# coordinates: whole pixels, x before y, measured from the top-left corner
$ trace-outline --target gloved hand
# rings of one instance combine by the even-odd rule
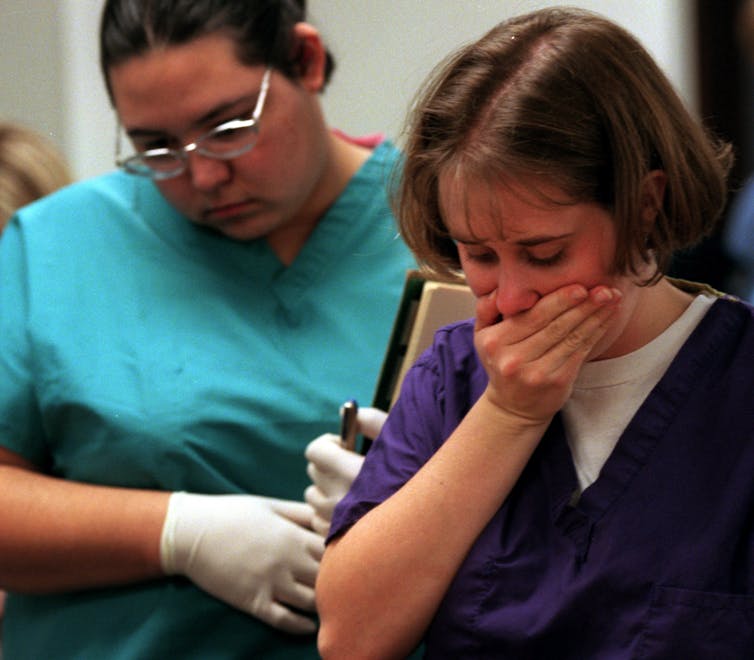
[[[313,529],[323,535],[327,535],[335,506],[346,493],[361,468],[364,458],[360,455],[341,447],[339,435],[326,433],[311,441],[304,452],[308,461],[307,472],[313,484],[305,490],[304,498],[314,509],[315,515],[312,521]],[[357,432],[371,439],[377,438],[387,416],[385,412],[375,408],[366,407],[358,409],[357,420]]]
[[[311,619],[294,610],[315,612],[314,585],[324,547],[322,536],[310,529],[314,510],[306,503],[248,495],[202,495],[176,492],[171,495],[162,533],[160,552],[162,568],[167,575],[182,574],[213,596],[284,631],[300,634],[314,632],[317,624]]]

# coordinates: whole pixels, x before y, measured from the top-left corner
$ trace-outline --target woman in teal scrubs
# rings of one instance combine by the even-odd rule
[[[5,658],[316,658],[313,587],[323,542],[311,526],[313,509],[301,499],[308,482],[303,451],[310,439],[332,429],[343,398],[370,400],[411,255],[397,236],[385,191],[398,153],[388,141],[354,141],[327,127],[319,101],[333,64],[300,2],[232,0],[108,0],[101,25],[101,59],[108,90],[120,124],[119,171],[78,183],[17,213],[0,241],[0,585],[9,591],[4,632]]]

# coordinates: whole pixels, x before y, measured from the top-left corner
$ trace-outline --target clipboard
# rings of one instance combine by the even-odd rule
[[[460,282],[433,280],[415,269],[407,272],[403,291],[378,380],[372,406],[388,411],[397,399],[403,379],[406,373],[423,351],[431,345],[435,332],[440,328],[453,322],[470,318],[475,315],[476,299],[467,284]]]

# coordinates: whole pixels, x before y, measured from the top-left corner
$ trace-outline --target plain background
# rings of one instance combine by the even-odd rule
[[[444,56],[465,42],[475,39],[505,17],[553,4],[576,4],[602,13],[630,29],[650,50],[692,108],[696,107],[692,5],[690,0],[582,0],[578,2],[554,2],[521,0],[309,0],[309,20],[318,27],[336,59],[336,73],[322,100],[329,123],[353,134],[384,132],[399,142],[406,111],[421,81]],[[61,146],[79,178],[96,175],[112,168],[116,124],[99,74],[97,33],[102,0],[0,0],[0,43],[4,48],[0,64],[0,118],[19,120],[52,137]]]

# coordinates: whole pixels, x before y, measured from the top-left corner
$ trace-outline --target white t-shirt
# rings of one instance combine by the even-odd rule
[[[572,395],[562,410],[565,429],[581,490],[585,489],[595,481],[608,457],[615,447],[620,436],[642,403],[664,374],[677,353],[716,299],[712,295],[700,294],[692,302],[683,314],[660,335],[640,349],[621,357],[585,363],[576,379]]]

